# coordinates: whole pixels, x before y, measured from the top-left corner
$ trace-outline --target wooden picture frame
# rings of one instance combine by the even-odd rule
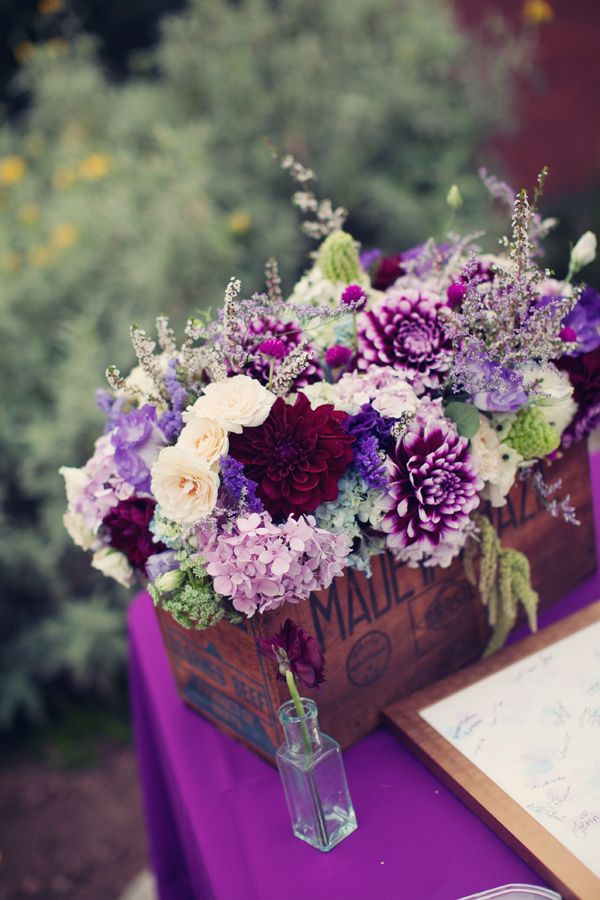
[[[593,900],[600,897],[600,879],[532,816],[420,716],[420,711],[493,674],[600,620],[600,601],[505,649],[411,695],[393,703],[384,709],[384,720],[391,729],[446,785],[517,853],[566,899]],[[598,738],[600,758],[600,732]]]

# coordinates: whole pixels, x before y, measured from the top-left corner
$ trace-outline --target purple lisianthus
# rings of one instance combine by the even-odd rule
[[[374,436],[377,440],[380,446],[384,447],[390,436],[393,421],[382,416],[369,403],[365,403],[361,407],[360,411],[353,415],[349,415],[343,423],[344,430],[354,435],[359,439],[365,436]]]
[[[367,272],[382,256],[382,251],[377,248],[372,248],[374,249],[361,251],[359,258],[361,267]]]
[[[153,582],[157,580],[162,575],[170,571],[178,569],[179,565],[176,552],[171,550],[165,550],[162,552],[155,553],[148,557],[145,564],[146,573],[149,579]]]
[[[575,356],[591,352],[600,346],[600,294],[588,285],[583,291],[577,303],[573,309],[565,318],[563,324],[573,329],[576,335],[575,340],[579,346],[568,355]]]
[[[527,402],[528,396],[523,387],[523,380],[518,373],[487,360],[474,363],[474,380],[481,388],[473,393],[473,403],[478,409],[491,412],[509,412],[516,411]],[[486,385],[489,389],[484,389],[482,385]]]
[[[139,409],[135,409],[120,416],[118,425],[112,433],[111,438],[115,451],[115,465],[120,476],[140,492],[150,494],[150,468],[157,458],[160,450],[166,443],[163,433],[158,426],[156,408],[148,404]]]
[[[470,513],[480,504],[478,493],[484,486],[468,452],[468,441],[459,435],[454,425],[448,419],[440,418],[424,422],[415,422],[398,442],[389,459],[388,472],[389,491],[386,500],[388,510],[383,519],[382,530],[388,534],[387,545],[402,560],[413,566],[421,562],[446,567],[462,548],[470,531]]]
[[[167,549],[163,544],[154,542],[154,538],[149,529],[149,525],[153,517],[156,505],[155,501],[145,497],[138,496],[123,500],[110,510],[102,522],[108,539],[109,546],[124,553],[131,565],[138,570],[144,570],[147,559],[151,556]]]
[[[105,434],[111,431],[117,425],[122,414],[123,407],[127,401],[126,396],[115,396],[112,391],[105,389],[97,389],[95,393],[96,406],[107,416],[107,421],[104,430]]]

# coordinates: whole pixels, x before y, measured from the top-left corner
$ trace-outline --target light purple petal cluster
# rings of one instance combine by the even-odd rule
[[[86,526],[96,533],[109,511],[121,501],[130,498],[134,493],[133,486],[122,478],[117,469],[115,458],[115,449],[111,440],[111,435],[104,435],[96,441],[94,454],[83,468],[86,480],[83,488],[73,505],[74,511],[82,516]]]
[[[407,290],[403,293],[389,293],[371,311],[361,314],[358,319],[358,369],[365,370],[371,365],[390,366],[405,373],[419,393],[428,388],[434,388],[438,386],[444,373],[448,370],[452,346],[446,330],[444,312],[448,310],[446,302],[438,297]]]
[[[382,529],[388,534],[387,545],[402,560],[413,566],[421,562],[433,565],[447,566],[462,548],[470,531],[470,513],[479,506],[480,499],[477,493],[484,487],[468,451],[468,441],[460,436],[451,421],[441,418],[430,420],[426,423],[415,422],[404,437],[400,439],[390,457],[388,466],[389,492],[385,502],[388,508],[383,520]]]
[[[176,441],[183,428],[183,421],[182,414],[189,404],[189,399],[187,391],[177,378],[177,369],[179,362],[176,358],[169,360],[164,382],[170,401],[170,408],[161,415],[158,423],[167,440],[172,443]]]
[[[150,494],[150,468],[157,458],[160,451],[166,443],[163,433],[158,426],[156,408],[151,405],[145,405],[139,409],[135,409],[121,416],[118,424],[111,434],[111,438],[115,451],[115,463],[120,476],[140,492]]]
[[[220,533],[202,552],[208,574],[213,577],[215,592],[231,598],[234,608],[249,617],[255,613],[277,608],[286,602],[297,603],[309,597],[310,593],[328,587],[333,578],[343,573],[351,547],[347,536],[330,533],[317,527],[313,516],[289,517],[282,525],[275,525],[268,513],[252,513],[237,519],[233,531]]]

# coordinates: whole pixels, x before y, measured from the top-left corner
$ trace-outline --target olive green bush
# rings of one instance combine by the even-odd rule
[[[195,309],[218,304],[230,274],[240,275],[248,293],[260,288],[265,257],[276,254],[288,287],[300,271],[308,247],[288,198],[292,187],[271,156],[265,138],[308,163],[319,172],[321,192],[352,210],[351,227],[367,243],[393,251],[442,230],[447,213],[444,198],[450,184],[457,181],[465,198],[465,218],[480,224],[487,201],[475,175],[474,150],[509,113],[511,77],[523,54],[522,44],[491,30],[485,46],[458,29],[448,0],[283,0],[279,2],[194,0],[184,14],[167,20],[159,48],[134,60],[136,75],[120,86],[106,80],[89,38],[39,45],[20,71],[20,85],[32,98],[27,113],[17,123],[0,125],[0,372],[3,394],[0,412],[1,724],[10,725],[19,714],[41,719],[47,707],[48,686],[75,686],[85,691],[107,690],[123,665],[125,593],[89,569],[86,555],[70,545],[61,521],[65,503],[59,465],[83,465],[103,425],[93,400],[108,362],[126,371],[131,361],[127,327],[134,320],[151,327],[154,316],[165,310],[179,323]]]

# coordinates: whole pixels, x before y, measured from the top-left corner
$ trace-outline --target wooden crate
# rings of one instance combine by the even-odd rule
[[[318,704],[321,727],[347,748],[378,726],[383,707],[479,658],[488,637],[486,615],[476,592],[465,579],[459,559],[449,569],[411,568],[399,564],[387,553],[373,559],[373,576],[370,580],[352,570],[303,603],[255,617],[236,627],[224,622],[204,631],[185,630],[160,608],[157,615],[182,700],[234,737],[273,763],[275,750],[282,740],[276,709],[288,697],[285,684],[276,680],[272,664],[256,652],[256,639],[272,634],[289,616],[318,638],[326,653],[326,684],[311,693]],[[541,606],[548,606],[596,571],[592,500],[586,444],[582,442],[549,467],[547,479],[563,478],[563,492],[569,492],[582,525],[576,528],[549,516],[525,482],[516,484],[506,506],[490,512],[504,544],[522,550],[531,562],[534,586],[540,593]]]

